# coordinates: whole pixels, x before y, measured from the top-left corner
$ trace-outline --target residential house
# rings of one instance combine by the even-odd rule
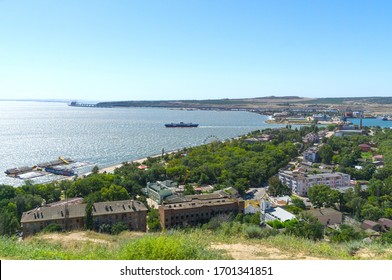
[[[263,224],[266,222],[271,221],[278,220],[282,222],[296,218],[297,217],[293,214],[280,207],[272,207],[272,203],[264,199],[262,199],[261,202],[261,223]]]
[[[362,144],[358,145],[358,147],[362,152],[366,152],[371,151],[371,146],[367,144]]]
[[[308,213],[314,217],[316,217],[320,223],[321,223],[325,226],[340,224],[343,222],[343,214],[340,212],[332,208],[316,208],[318,209],[314,209],[306,211],[306,213]]]
[[[382,226],[378,223],[374,221],[368,220],[364,220],[362,224],[361,223],[361,228],[365,230],[369,230],[368,229],[378,232],[380,232],[382,230]]]
[[[383,231],[388,231],[392,229],[392,220],[385,218],[380,218],[377,223],[380,225],[381,225]]]
[[[256,214],[254,213],[260,212],[260,202],[257,200],[245,200],[244,203],[244,214]]]
[[[365,132],[363,130],[359,129],[350,129],[345,130],[339,130],[335,131],[335,134],[333,134],[337,137],[349,136],[356,135],[361,135]]]

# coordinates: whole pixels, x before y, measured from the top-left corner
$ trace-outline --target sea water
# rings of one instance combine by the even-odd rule
[[[80,162],[88,162],[92,166],[97,165],[101,168],[161,153],[162,149],[166,152],[207,143],[213,140],[224,140],[242,135],[252,131],[280,126],[265,123],[268,117],[259,114],[241,111],[178,110],[159,108],[93,108],[71,107],[64,103],[44,102],[0,101],[0,184],[20,185],[24,182],[19,179],[10,178],[5,175],[4,171],[11,168],[23,166],[32,166],[38,163],[56,160],[60,156],[67,157]],[[200,127],[194,128],[165,128],[164,123],[176,122],[180,121],[198,123]]]

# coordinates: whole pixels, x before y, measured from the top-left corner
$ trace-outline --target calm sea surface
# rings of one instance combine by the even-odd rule
[[[373,126],[388,127],[392,128],[392,121],[383,121],[382,119],[372,118],[365,118],[367,119],[363,119],[362,122],[363,126]],[[354,118],[349,118],[348,121],[350,121],[354,124],[360,125],[360,119]]]
[[[267,117],[258,114],[246,112],[206,111],[194,111],[144,108],[86,108],[70,107],[63,103],[25,102],[14,102],[2,101],[0,105],[0,184],[18,185],[24,182],[18,179],[6,177],[4,171],[10,168],[24,166],[32,166],[38,163],[55,160],[60,156],[68,157],[78,161],[87,162],[100,167],[104,167],[161,153],[162,149],[169,151],[203,144],[213,138],[223,140],[245,134],[254,130],[279,126],[264,123]],[[181,122],[200,123],[199,128],[165,128],[164,124],[170,122]]]

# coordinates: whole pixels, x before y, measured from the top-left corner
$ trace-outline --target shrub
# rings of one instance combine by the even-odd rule
[[[113,225],[111,229],[111,233],[114,235],[118,235],[119,234],[123,231],[127,231],[128,229],[127,227],[124,223],[120,222],[119,222],[114,225]]]
[[[104,233],[109,233],[110,235],[111,231],[111,226],[108,224],[102,224],[101,226],[100,224],[99,231],[99,232]]]
[[[335,230],[331,232],[330,237],[331,241],[336,242],[345,242],[353,240],[356,240],[361,238],[361,234],[358,232],[356,232],[352,226],[344,224],[342,224],[339,229]]]
[[[382,234],[380,241],[381,243],[386,244],[392,244],[392,231],[388,231],[388,232]]]
[[[49,225],[45,227],[42,231],[44,233],[59,232],[63,231],[62,227],[60,225],[56,224],[49,224]]]
[[[246,224],[243,228],[243,232],[246,238],[253,239],[253,238],[257,238],[261,239],[262,238],[266,238],[270,236],[274,236],[278,234],[279,232],[278,230],[274,229],[268,229],[262,228],[258,226],[251,224],[247,225]]]
[[[207,247],[200,241],[195,241],[184,235],[178,234],[171,235],[163,235],[156,237],[148,236],[130,241],[124,244],[120,250],[118,257],[124,260],[196,260],[219,259],[223,259],[227,258],[216,251],[207,249]]]

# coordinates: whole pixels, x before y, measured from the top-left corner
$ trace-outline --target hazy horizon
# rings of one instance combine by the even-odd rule
[[[258,99],[279,98],[283,98],[287,97],[288,99],[292,98],[307,99],[312,99],[335,98],[341,99],[352,98],[373,98],[392,97],[392,96],[362,96],[358,97],[348,96],[342,96],[336,97],[332,96],[326,97],[313,97],[291,96],[260,96],[256,97],[224,98],[219,98],[197,99],[141,99],[117,100],[111,99],[113,100],[107,99],[86,99],[82,98],[68,99],[41,98],[7,98],[9,99],[0,98],[0,101],[26,101],[49,102],[62,102],[77,101],[81,102],[85,101],[94,102],[114,102],[137,101],[145,101],[149,102],[160,101],[190,101],[197,100],[195,101],[214,100],[222,100],[229,99],[227,100],[248,99]]]

